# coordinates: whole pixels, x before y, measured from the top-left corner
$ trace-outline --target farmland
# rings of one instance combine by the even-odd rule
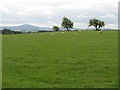
[[[2,84],[3,88],[57,88],[113,88],[118,87],[118,32],[116,31],[103,31],[103,33],[99,33],[96,31],[82,31],[76,34],[75,30],[74,32],[66,32],[63,34],[59,32],[52,34],[54,32],[36,33],[29,34],[11,35],[4,35],[2,36],[3,40],[2,45],[3,71],[2,80],[3,78]]]

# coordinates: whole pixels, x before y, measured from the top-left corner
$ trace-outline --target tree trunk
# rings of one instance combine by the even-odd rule
[[[95,27],[96,31],[98,31],[98,29],[99,28]]]
[[[69,28],[65,28],[67,29],[68,32],[69,30]]]
[[[99,28],[97,27],[95,27],[96,31],[99,31]]]

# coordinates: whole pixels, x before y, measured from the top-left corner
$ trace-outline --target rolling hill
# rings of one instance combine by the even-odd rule
[[[4,26],[0,27],[1,31],[3,29],[9,29],[17,31],[48,31],[52,30],[52,28],[46,27],[41,27],[28,24],[22,24],[24,25],[14,26],[10,26],[12,27],[6,26]]]

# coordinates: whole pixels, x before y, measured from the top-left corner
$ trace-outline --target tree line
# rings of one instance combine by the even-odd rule
[[[105,25],[104,21],[98,19],[92,18],[94,19],[89,20],[89,24],[88,27],[92,26],[95,27],[96,32],[97,31],[101,30],[101,28],[105,26]],[[61,25],[64,29],[65,27],[67,31],[70,31],[71,28],[73,28],[74,24],[71,20],[66,17],[64,17],[63,16]],[[53,30],[55,31],[59,31],[59,27],[57,26],[53,26]]]
[[[11,34],[22,34],[24,32],[18,31],[13,31],[9,29],[4,29],[0,31],[1,34],[6,34],[10,35]]]
[[[104,21],[97,19],[94,18],[89,20],[89,24],[88,27],[92,26],[96,28],[94,29],[97,31],[101,30],[101,28],[105,26],[105,25]],[[74,24],[69,18],[65,17],[63,17],[62,20],[61,26],[67,30],[68,31],[70,31],[71,28],[73,28]],[[1,34],[21,34],[25,32],[19,31],[13,31],[9,29],[4,29],[0,31]],[[53,26],[53,30],[55,31],[59,31],[59,27],[57,26]],[[29,33],[28,31],[27,33]]]

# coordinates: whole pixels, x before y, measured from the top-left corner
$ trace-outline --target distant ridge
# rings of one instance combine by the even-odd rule
[[[14,26],[10,26],[12,27],[6,26],[4,26],[0,27],[0,30],[5,29],[9,29],[17,31],[36,31],[34,32],[39,31],[48,31],[52,30],[52,28],[46,27],[41,27],[28,24],[22,24],[24,25]]]
[[[16,31],[23,31],[24,32],[31,31],[35,32],[40,31],[53,31],[52,28],[48,27],[41,27],[33,25],[27,24],[22,24],[24,25],[14,26],[2,26],[1,25],[0,30],[7,29],[13,30]],[[83,28],[85,29],[79,28],[73,28],[70,30],[96,30],[93,28]],[[114,30],[116,29],[104,28],[102,29],[105,30]],[[67,30],[65,29],[61,27],[60,26],[60,30]]]
[[[11,26],[4,26],[0,27],[0,30],[4,29],[8,29],[18,31],[25,31],[23,32],[30,31],[35,31],[33,32],[40,31],[53,31],[52,28],[48,27],[41,27],[33,25],[27,24],[22,24],[24,25],[14,26],[9,27]],[[79,29],[80,30],[82,28],[74,28],[70,30],[78,30]],[[61,27],[60,26],[60,30],[67,30],[65,29]]]

